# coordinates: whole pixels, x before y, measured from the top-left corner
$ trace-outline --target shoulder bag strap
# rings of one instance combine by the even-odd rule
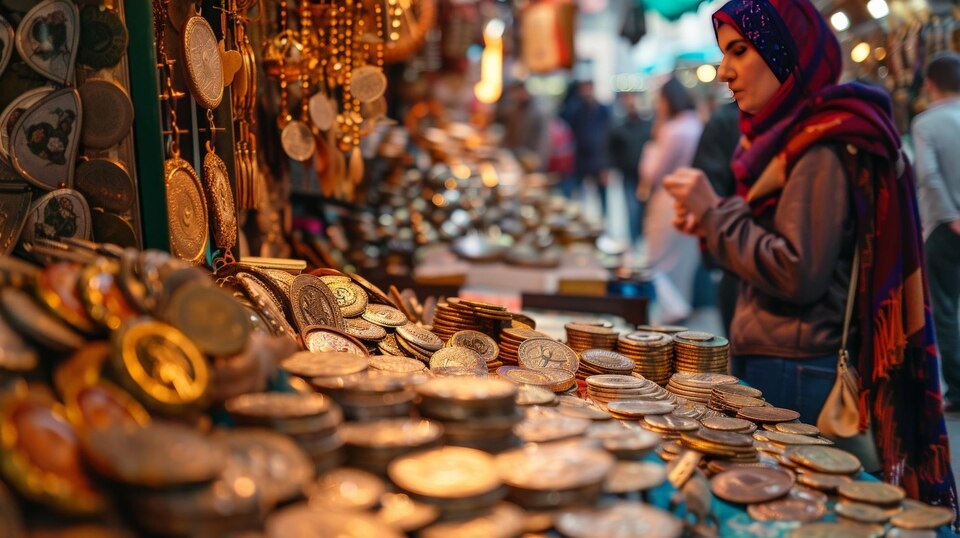
[[[855,253],[852,265],[847,297],[840,353],[840,363],[838,367],[846,368],[849,357],[847,347],[850,326],[854,308],[858,283],[860,254],[858,244],[855,248]]]

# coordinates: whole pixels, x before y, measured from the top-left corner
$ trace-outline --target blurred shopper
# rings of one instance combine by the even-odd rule
[[[695,278],[700,262],[699,248],[696,239],[682,234],[673,226],[674,202],[669,193],[662,188],[663,177],[678,168],[690,166],[703,128],[696,110],[695,102],[685,87],[676,78],[671,78],[661,89],[656,100],[656,114],[652,138],[644,147],[639,169],[640,181],[636,194],[639,199],[646,200],[643,234],[645,238],[647,264],[654,273],[654,281],[663,323],[677,323],[688,317],[691,312]]]
[[[740,139],[739,118],[739,109],[735,101],[716,108],[705,126],[693,160],[692,167],[703,171],[717,195],[724,197],[735,195],[735,178],[730,167],[731,159]],[[726,335],[729,335],[739,286],[739,278],[732,272],[721,267],[722,275],[717,288],[717,301]],[[707,252],[704,260],[708,265],[715,268],[719,265]]]
[[[946,382],[945,407],[947,411],[960,411],[960,316],[957,309],[960,298],[960,145],[960,55],[948,51],[932,59],[926,68],[924,86],[932,106],[914,119],[911,129],[915,148],[920,213],[926,240],[926,258],[936,336],[942,360],[942,371]]]
[[[542,169],[548,157],[547,149],[548,139],[548,121],[547,116],[527,89],[524,81],[514,81],[509,86],[504,99],[499,102],[496,113],[496,121],[504,127],[503,146],[513,151],[521,161],[526,161],[533,157],[538,164],[536,169]]]
[[[611,113],[609,107],[596,100],[593,82],[589,80],[577,81],[575,94],[568,97],[561,111],[561,116],[570,126],[574,134],[576,152],[574,184],[567,194],[571,197],[579,196],[585,183],[592,183],[596,185],[600,198],[602,214],[606,216],[606,193],[608,160],[607,155],[607,142],[609,133]]]
[[[628,213],[629,236],[632,244],[636,244],[641,234],[643,206],[635,194],[639,184],[639,174],[638,167],[643,148],[651,137],[652,121],[641,114],[637,93],[620,93],[619,102],[625,116],[610,132],[609,151],[612,167],[618,170],[621,175]]]
[[[733,372],[761,390],[771,404],[799,409],[803,422],[815,422],[834,381],[854,252],[861,254],[849,352],[860,375],[860,432],[873,431],[885,481],[902,486],[911,497],[956,509],[956,491],[941,403],[937,355],[925,292],[921,237],[912,168],[901,151],[901,142],[892,117],[890,98],[883,90],[855,83],[838,85],[843,57],[838,41],[810,0],[731,0],[714,15],[718,43],[724,55],[718,75],[731,88],[741,110],[740,126],[746,141],[737,148],[732,163],[738,196],[719,198],[702,171],[688,168],[675,172],[663,182],[676,200],[676,226],[703,239],[708,251],[743,280],[732,327]]]

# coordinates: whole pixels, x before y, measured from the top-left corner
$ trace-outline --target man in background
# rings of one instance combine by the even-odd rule
[[[601,203],[601,209],[605,219],[606,213],[607,158],[607,146],[611,115],[609,107],[599,102],[594,95],[594,83],[588,79],[577,82],[575,95],[564,103],[560,116],[570,125],[574,135],[576,150],[575,169],[576,191],[581,191],[585,182],[594,182],[597,186]]]
[[[504,127],[503,146],[513,151],[516,156],[523,162],[530,162],[531,158],[537,165],[531,168],[539,170],[544,168],[547,157],[547,116],[527,89],[524,82],[518,80],[509,84],[504,100],[499,101],[495,120]]]
[[[960,322],[958,318],[958,302],[960,298],[960,145],[960,56],[952,51],[934,56],[925,69],[924,89],[931,103],[929,108],[914,119],[911,129],[914,142],[919,204],[925,240],[926,262],[936,336],[942,359],[942,372],[946,383],[945,400],[945,411],[960,411]]]
[[[629,235],[632,245],[636,245],[642,230],[642,205],[636,194],[639,181],[639,163],[644,144],[651,138],[652,119],[641,114],[637,93],[620,93],[618,99],[624,113],[623,119],[610,131],[609,152],[612,166],[621,173],[628,212]]]

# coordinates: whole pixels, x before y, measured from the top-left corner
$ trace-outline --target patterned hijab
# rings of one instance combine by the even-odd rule
[[[713,16],[715,27],[730,25],[755,47],[782,85],[773,98],[756,114],[741,113],[742,142],[730,164],[737,181],[737,193],[747,200],[755,217],[773,213],[793,165],[813,144],[827,144],[845,149],[839,153],[850,178],[861,263],[856,305],[859,323],[856,365],[861,376],[860,408],[861,431],[865,431],[871,419],[886,481],[904,487],[911,497],[957,510],[957,492],[950,464],[948,440],[943,417],[937,354],[923,266],[923,251],[912,168],[902,154],[900,137],[893,123],[890,97],[881,89],[857,83],[837,85],[842,66],[840,44],[810,0],[731,0]]]

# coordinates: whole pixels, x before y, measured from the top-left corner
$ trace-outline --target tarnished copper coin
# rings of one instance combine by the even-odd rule
[[[336,299],[326,284],[318,277],[306,274],[301,274],[295,278],[291,286],[290,296],[294,319],[300,332],[311,325],[325,325],[342,331],[346,327]]]
[[[775,426],[777,431],[785,433],[812,436],[816,436],[820,434],[820,430],[816,426],[802,423],[796,423],[789,422],[785,423],[777,423]]]
[[[755,429],[755,425],[751,422],[741,419],[720,416],[716,417],[701,418],[701,422],[705,428],[722,431],[733,431],[737,432]]]
[[[367,369],[368,363],[366,358],[358,354],[343,352],[299,352],[283,360],[280,364],[281,369],[293,375],[306,378],[347,375],[361,372]]]
[[[738,468],[714,476],[711,480],[711,489],[714,494],[722,499],[739,504],[751,504],[769,501],[782,497],[788,493],[793,486],[795,479],[791,473],[780,469],[772,468]]]
[[[797,482],[802,485],[822,491],[829,492],[833,492],[841,484],[852,481],[850,477],[846,475],[836,474],[828,474],[813,472],[808,472],[797,475]]]
[[[436,351],[441,349],[444,345],[443,341],[434,333],[414,324],[408,323],[397,327],[396,332],[399,337],[404,339],[408,342],[428,351]],[[485,367],[485,360],[483,364]]]
[[[878,507],[873,505],[856,502],[838,502],[835,506],[835,510],[838,515],[844,518],[858,522],[880,524],[886,523],[890,517],[885,511]]]
[[[607,409],[618,417],[639,418],[650,415],[664,415],[670,413],[676,408],[676,404],[670,402],[664,401],[634,400],[612,400],[607,405]]]
[[[304,344],[308,351],[318,353],[337,352],[348,353],[365,356],[369,354],[366,347],[358,340],[354,337],[348,334],[329,327],[321,326],[308,326],[301,333]]]
[[[388,467],[388,474],[392,482],[403,490],[428,499],[457,499],[477,497],[488,494],[500,488],[501,483],[494,466],[494,457],[480,450],[458,447],[442,447],[402,457],[390,463]]]
[[[573,538],[611,538],[625,536],[631,536],[655,538],[679,538],[683,532],[683,522],[675,516],[661,509],[637,501],[621,501],[613,505],[601,508],[580,508],[566,511],[558,516],[555,527],[565,536]]]
[[[652,426],[661,430],[676,432],[687,431],[695,431],[700,428],[700,422],[694,419],[667,414],[665,415],[650,415],[644,417],[644,421],[647,425]]]
[[[552,368],[560,368],[574,373],[578,370],[579,360],[577,353],[564,344],[548,338],[531,338],[519,344],[517,353],[520,366],[527,368],[535,369]]]
[[[136,198],[136,188],[128,171],[120,162],[106,159],[90,159],[79,164],[76,171],[75,189],[82,194],[93,208],[101,208],[116,213],[122,213],[130,210]]]
[[[666,480],[667,473],[665,466],[655,463],[647,462],[619,461],[606,479],[604,485],[604,491],[608,493],[621,494],[647,490],[658,486]]]
[[[383,327],[369,322],[361,318],[349,318],[344,320],[346,325],[345,332],[350,335],[365,341],[378,342],[384,339],[388,335]]]
[[[747,507],[748,514],[754,519],[760,521],[791,521],[810,522],[820,520],[826,513],[825,504],[799,498],[790,497],[758,504],[752,504]]]
[[[905,493],[903,489],[897,486],[880,482],[854,481],[838,485],[837,492],[843,498],[858,502],[862,502],[875,505],[889,505],[898,503],[905,498]]]
[[[392,307],[380,304],[369,304],[362,315],[363,319],[380,326],[390,328],[396,328],[406,325],[408,321],[405,315],[397,309]]]
[[[794,462],[819,472],[834,474],[851,474],[861,469],[861,463],[857,457],[843,450],[825,446],[795,446],[785,451],[784,455]]]
[[[737,411],[737,418],[742,418],[756,422],[768,423],[787,422],[798,419],[800,416],[799,412],[788,409],[773,407],[743,407]]]
[[[954,519],[954,512],[944,507],[930,506],[920,508],[912,508],[906,509],[894,515],[890,519],[890,523],[894,526],[902,529],[913,530],[936,529],[942,526],[950,524]]]
[[[788,446],[805,445],[829,445],[833,442],[823,438],[797,434],[785,433],[777,431],[759,430],[753,434],[756,439],[760,441],[770,442]]]
[[[718,385],[713,388],[713,392],[725,395],[736,395],[755,398],[761,398],[763,394],[761,391],[755,388],[735,383],[730,384],[724,384]]]
[[[469,348],[476,352],[486,362],[490,362],[496,359],[499,355],[500,350],[498,345],[492,338],[485,334],[478,331],[468,330],[463,330],[455,333],[451,336],[446,345],[451,346],[460,346]]]
[[[430,368],[433,369],[447,367],[459,367],[473,369],[483,369],[487,366],[485,362],[474,350],[464,347],[444,347],[433,354],[430,359]]]
[[[606,370],[631,370],[634,366],[634,361],[619,353],[613,351],[602,349],[588,349],[581,352],[581,361],[585,364]]]
[[[347,278],[347,282],[336,282],[328,283],[329,288],[336,300],[336,302],[344,317],[351,318],[359,316],[365,311],[368,303],[368,297],[365,291],[357,285],[349,281],[349,277],[342,277]]]

